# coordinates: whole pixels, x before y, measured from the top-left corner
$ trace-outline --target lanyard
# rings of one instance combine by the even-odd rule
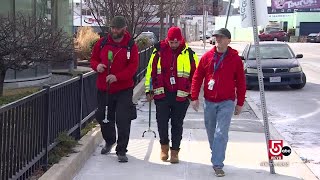
[[[218,57],[217,52],[215,52],[214,56],[214,72],[216,72],[224,58],[227,53],[227,51],[223,53],[220,57],[219,61],[216,63],[215,62],[216,62]]]

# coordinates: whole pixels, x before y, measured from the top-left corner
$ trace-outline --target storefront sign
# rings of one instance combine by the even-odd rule
[[[320,8],[320,0],[271,0],[272,5],[272,9],[296,9],[315,8]]]

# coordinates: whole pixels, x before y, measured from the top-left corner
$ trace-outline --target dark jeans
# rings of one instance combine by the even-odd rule
[[[101,125],[101,129],[103,137],[106,142],[106,144],[111,145],[116,142],[116,134],[115,123],[117,126],[118,137],[116,150],[117,154],[125,154],[127,151],[127,147],[129,140],[131,121],[129,112],[133,105],[132,100],[133,92],[133,88],[121,91],[115,94],[110,94],[107,101],[107,92],[98,90],[97,96],[98,104],[98,108],[96,114],[96,118],[100,125]],[[106,103],[108,101],[107,121],[105,119]]]
[[[169,119],[171,119],[171,137],[172,145],[171,149],[175,150],[179,150],[180,148],[180,144],[182,139],[183,127],[183,123],[188,107],[190,103],[188,99],[182,102],[180,102],[176,101],[176,93],[167,92],[166,97],[160,100],[155,100],[156,110],[156,117],[158,126],[158,130],[160,138],[160,144],[165,145],[169,144],[168,131],[168,127]]]

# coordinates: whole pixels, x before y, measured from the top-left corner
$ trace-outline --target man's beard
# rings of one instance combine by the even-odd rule
[[[118,34],[112,33],[112,38],[115,40],[122,38],[124,35],[125,31],[124,30],[122,31]]]

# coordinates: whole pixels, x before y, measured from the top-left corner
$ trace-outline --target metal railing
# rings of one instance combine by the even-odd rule
[[[59,84],[50,87],[48,86],[38,92],[6,105],[0,108],[0,180],[15,179],[28,179],[37,169],[42,168],[46,169],[48,165],[48,152],[57,145],[56,139],[60,133],[65,132],[79,140],[81,129],[84,124],[92,121],[97,107],[96,92],[96,73],[92,71],[91,72],[81,75]],[[139,67],[136,74],[135,85],[142,80],[145,74],[146,67],[150,56],[152,52],[152,47],[139,52]]]

